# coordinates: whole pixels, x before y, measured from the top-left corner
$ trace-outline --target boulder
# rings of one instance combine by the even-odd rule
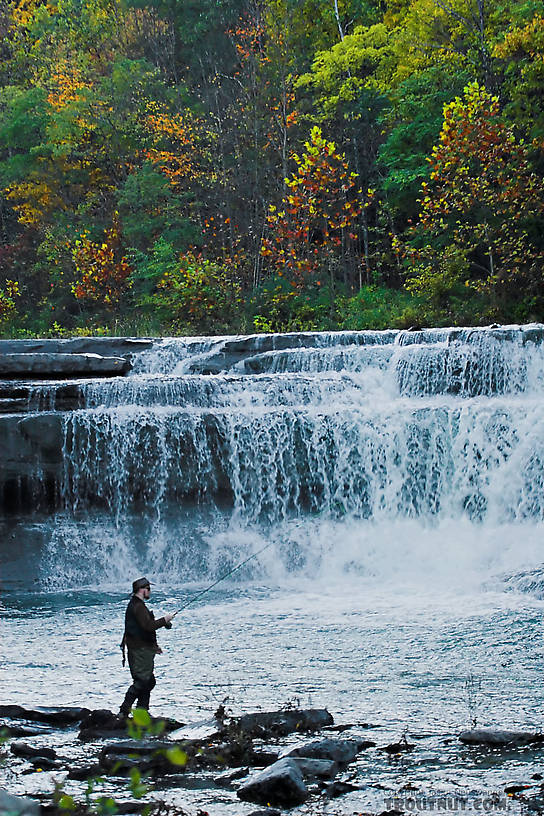
[[[326,709],[308,709],[306,710],[291,710],[268,712],[260,712],[247,714],[232,722],[245,734],[254,737],[284,736],[295,731],[307,731],[318,730],[333,723],[333,718]]]
[[[41,808],[39,803],[27,797],[16,796],[7,792],[3,789],[0,789],[0,816],[26,816],[40,816]]]
[[[66,726],[76,724],[89,714],[89,709],[76,707],[38,707],[34,709],[27,709],[18,705],[0,705],[0,716],[12,719],[19,719],[51,724],[59,726]]]
[[[316,759],[301,757],[293,757],[304,778],[311,777],[315,777],[325,779],[332,779],[338,772],[339,768],[338,763],[331,760],[323,759]]]
[[[459,739],[463,744],[470,745],[481,745],[493,747],[512,746],[536,744],[544,742],[544,734],[514,730],[499,729],[491,728],[468,729],[459,735]]]
[[[57,755],[55,751],[51,748],[48,748],[44,746],[34,747],[25,743],[14,742],[10,747],[11,753],[20,758],[46,758],[52,760],[56,759]]]
[[[346,765],[354,760],[359,752],[365,744],[363,741],[351,740],[336,740],[327,738],[288,748],[282,753],[282,757],[301,757],[314,759],[327,760],[338,763],[342,765]]]
[[[106,357],[93,353],[74,354],[54,353],[12,353],[0,355],[0,378],[19,379],[44,379],[55,378],[66,379],[84,376],[95,376],[108,377],[126,374],[132,368],[132,364],[123,357]]]
[[[276,762],[266,769],[258,773],[241,785],[237,792],[237,796],[242,800],[261,804],[289,808],[303,803],[308,798],[308,791],[304,783],[301,772],[296,762],[288,757]]]

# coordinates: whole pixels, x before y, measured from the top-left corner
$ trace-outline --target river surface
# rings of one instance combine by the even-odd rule
[[[65,417],[65,507],[54,513],[6,519],[3,524],[0,701],[32,706],[59,704],[118,709],[130,676],[121,666],[119,646],[131,581],[145,572],[155,583],[149,605],[157,614],[176,609],[255,552],[260,554],[177,616],[172,631],[162,631],[151,712],[191,723],[209,718],[221,702],[234,714],[285,706],[327,707],[337,723],[352,726],[342,736],[375,740],[344,776],[362,788],[330,803],[301,807],[296,813],[346,813],[391,810],[391,795],[469,794],[473,804],[496,791],[501,809],[519,810],[519,804],[504,798],[504,785],[544,772],[544,749],[496,751],[462,747],[456,736],[471,725],[542,729],[544,704],[542,622],[544,607],[543,533],[544,485],[543,351],[481,338],[476,350],[486,365],[460,373],[458,360],[475,359],[470,341],[438,335],[414,345],[409,359],[396,332],[368,350],[348,344],[258,355],[258,372],[232,371],[220,376],[194,374],[186,361],[217,351],[211,344],[181,352],[181,341],[171,341],[123,382],[88,384],[88,406]],[[185,807],[206,809],[213,816],[250,813],[256,807],[238,803],[235,793],[187,779],[181,787],[154,793]],[[4,763],[0,776],[14,793],[51,790],[54,772],[22,776]],[[403,737],[416,746],[413,752],[392,760],[380,748]],[[449,354],[450,368],[435,359]],[[408,784],[415,792],[398,794]]]

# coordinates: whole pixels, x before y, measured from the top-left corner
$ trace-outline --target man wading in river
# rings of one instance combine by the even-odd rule
[[[151,690],[156,686],[156,680],[153,673],[155,655],[163,653],[157,643],[156,630],[162,627],[171,628],[171,622],[173,615],[167,614],[155,621],[153,614],[146,606],[145,601],[149,599],[151,591],[150,582],[145,578],[140,578],[133,582],[133,594],[126,611],[125,618],[125,629],[121,646],[123,653],[123,665],[125,665],[125,648],[128,648],[128,661],[133,683],[128,689],[120,709],[120,716],[127,718],[135,701],[139,708],[148,709]]]

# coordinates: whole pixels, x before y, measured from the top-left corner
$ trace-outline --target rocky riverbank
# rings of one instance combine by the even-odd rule
[[[1,705],[2,762],[12,779],[49,772],[54,783],[50,792],[22,798],[0,787],[0,814],[39,816],[62,814],[74,809],[79,813],[155,813],[185,814],[184,809],[165,805],[157,790],[175,790],[198,784],[221,797],[221,791],[235,792],[243,816],[272,816],[304,804],[304,813],[343,812],[341,806],[336,810],[326,803],[362,788],[351,769],[361,752],[372,750],[386,753],[394,763],[417,747],[405,738],[387,745],[377,745],[374,740],[351,736],[357,729],[351,724],[336,725],[327,709],[283,710],[247,714],[237,717],[227,716],[221,706],[212,718],[188,726],[174,720],[149,718],[145,712],[136,712],[135,719],[124,721],[110,711],[68,707],[27,709],[16,705]],[[459,741],[475,750],[511,757],[511,751],[542,748],[544,735],[534,732],[481,728],[460,732]],[[544,787],[541,774],[536,773],[527,783],[504,785],[501,802],[495,791],[486,810],[504,807],[508,801],[517,802],[522,809],[534,812],[544,811]],[[403,812],[418,809],[416,787],[409,782],[386,799],[396,805],[382,812],[381,816],[397,816]],[[467,799],[466,810],[482,810]],[[429,809],[452,809],[447,804]],[[105,785],[108,795],[100,793]]]

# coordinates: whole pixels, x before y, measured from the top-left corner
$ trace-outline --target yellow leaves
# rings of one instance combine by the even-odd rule
[[[48,103],[57,111],[61,110],[72,103],[82,101],[83,97],[79,92],[84,89],[91,87],[90,83],[84,81],[80,71],[76,66],[69,66],[65,64],[62,69],[53,74],[51,78],[51,89],[47,99]]]
[[[61,207],[62,203],[45,180],[29,180],[12,185],[5,190],[7,198],[14,202],[13,207],[18,214],[19,223],[31,226],[39,223],[46,213],[57,207]]]

